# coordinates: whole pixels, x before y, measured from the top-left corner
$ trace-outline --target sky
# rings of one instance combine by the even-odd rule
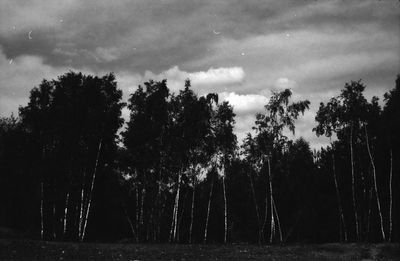
[[[70,70],[99,75],[115,72],[119,88],[123,90],[125,102],[138,85],[150,79],[156,80],[167,79],[168,86],[174,93],[182,89],[186,78],[191,79],[193,89],[199,96],[213,91],[232,104],[237,115],[235,131],[241,141],[254,125],[255,114],[263,111],[271,92],[291,88],[294,100],[308,99],[311,103],[310,108],[296,123],[296,137],[304,136],[314,149],[329,144],[328,138],[317,137],[311,130],[316,124],[314,118],[320,102],[324,102],[339,94],[346,82],[361,79],[366,86],[366,95],[369,99],[374,95],[380,97],[394,86],[396,75],[400,73],[400,1],[396,0],[281,0],[277,1],[267,0],[115,0],[62,0],[0,0],[0,117],[18,113],[18,106],[27,104],[30,90],[44,79],[54,79]],[[125,108],[122,115],[128,119],[129,112]]]

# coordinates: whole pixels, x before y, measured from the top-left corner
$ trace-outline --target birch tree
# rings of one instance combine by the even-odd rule
[[[387,160],[389,164],[389,226],[389,230],[388,241],[391,242],[393,237],[393,196],[396,191],[393,191],[393,178],[394,180],[393,174],[396,173],[395,163],[398,158],[398,149],[400,142],[399,138],[400,128],[400,105],[399,107],[400,99],[400,75],[397,75],[395,83],[395,88],[385,94],[384,97],[385,103],[382,116],[383,120],[383,125],[385,126],[384,133],[386,136],[386,145],[389,152],[389,159]]]
[[[268,196],[266,196],[265,208],[265,216],[267,216],[268,210],[269,207],[269,221],[270,227],[269,236],[269,242],[272,243],[275,237],[276,228],[278,228],[279,234],[279,241],[282,242],[282,230],[280,223],[279,216],[274,198],[273,184],[272,161],[273,154],[282,150],[285,146],[288,139],[283,132],[286,129],[295,134],[295,121],[299,115],[304,113],[309,107],[310,102],[308,100],[293,102],[290,103],[290,99],[292,95],[291,90],[287,89],[280,92],[273,92],[269,101],[265,106],[266,114],[258,113],[256,116],[255,128],[256,133],[257,153],[259,159],[265,167],[267,174],[268,185],[266,191],[269,191],[269,203],[268,200]]]
[[[383,240],[386,238],[383,223],[384,223],[382,213],[377,181],[377,175],[373,156],[371,150],[369,139],[368,129],[369,119],[372,117],[371,108],[377,108],[377,101],[374,97],[370,105],[363,95],[366,86],[359,81],[351,81],[350,83],[346,83],[340,95],[331,99],[327,104],[321,103],[315,120],[320,124],[313,130],[319,135],[325,135],[329,137],[335,132],[340,140],[347,139],[349,144],[352,192],[352,198],[354,217],[355,237],[357,241],[361,240],[361,230],[362,226],[359,213],[361,210],[358,204],[357,190],[356,186],[363,186],[356,180],[355,154],[354,156],[355,147],[359,147],[364,142],[365,146],[365,150],[368,154],[372,170],[372,178],[379,218],[379,222],[381,233]]]

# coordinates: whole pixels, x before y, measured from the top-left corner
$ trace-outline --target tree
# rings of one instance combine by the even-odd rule
[[[258,159],[260,155],[259,155],[256,141],[249,132],[243,142],[242,146],[243,150],[242,155],[243,153],[245,163],[251,170],[255,169],[255,173],[260,173],[260,167]],[[258,231],[258,243],[261,244],[264,240],[264,235],[263,231],[265,226],[265,222],[261,225],[262,222],[256,195],[255,188],[251,171],[247,171],[247,177],[248,175],[251,190],[252,200],[253,198],[254,207],[256,214],[257,225]],[[267,195],[266,191],[266,203],[268,202]],[[265,221],[267,218],[267,214],[266,212]],[[265,210],[267,211],[267,206]]]
[[[224,203],[224,243],[227,243],[228,223],[227,198],[226,195],[226,169],[233,159],[235,152],[237,141],[236,136],[233,132],[234,125],[235,123],[233,109],[228,102],[224,102],[218,106],[215,118],[215,124],[214,129],[216,152],[217,150],[216,159],[217,169],[219,173],[222,178],[223,189]]]
[[[352,182],[352,197],[356,235],[357,240],[361,240],[361,227],[359,213],[359,208],[357,202],[356,185],[357,183],[355,171],[355,162],[354,147],[363,139],[360,137],[364,136],[365,142],[372,168],[373,180],[377,206],[380,219],[380,225],[382,237],[385,240],[381,207],[377,185],[375,164],[372,155],[370,147],[368,134],[367,130],[368,120],[377,110],[377,101],[375,97],[370,105],[363,95],[365,87],[360,81],[351,81],[351,83],[346,83],[339,96],[330,100],[327,104],[321,103],[316,118],[319,125],[313,129],[319,135],[325,135],[329,137],[335,132],[340,140],[348,139],[350,151],[351,174]],[[356,142],[353,141],[356,137]],[[365,135],[362,135],[363,131]]]
[[[211,159],[213,166],[222,180],[223,191],[224,211],[224,243],[227,243],[228,225],[228,212],[227,207],[226,184],[226,168],[228,167],[234,156],[237,142],[236,136],[233,131],[235,121],[234,120],[235,114],[233,113],[233,109],[226,100],[225,102],[218,104],[212,120],[213,140],[211,143],[213,147],[213,155]],[[208,222],[210,213],[210,207],[215,176],[211,172],[211,186],[208,204],[204,237],[204,242],[207,241]]]
[[[383,111],[383,121],[385,128],[384,133],[387,138],[386,140],[389,148],[390,153],[389,194],[389,231],[388,242],[392,241],[393,227],[393,157],[394,159],[393,152],[396,151],[396,153],[400,143],[398,133],[400,133],[400,105],[400,75],[398,75],[395,84],[395,88],[385,94],[384,97],[385,103]]]
[[[112,155],[116,149],[117,131],[122,126],[121,109],[125,105],[121,102],[122,92],[117,87],[114,74],[106,75],[100,78],[73,72],[69,72],[51,81],[44,80],[39,86],[31,91],[30,100],[27,106],[20,109],[21,122],[31,136],[37,138],[38,142],[36,146],[38,153],[41,157],[39,166],[41,199],[40,207],[41,219],[41,239],[45,234],[45,212],[50,217],[50,212],[53,226],[53,239],[56,235],[57,227],[62,227],[62,236],[65,240],[68,226],[70,230],[70,238],[78,236],[79,240],[84,240],[92,202],[95,182],[97,174],[107,164],[112,164]],[[85,174],[89,171],[93,172],[91,176]],[[56,220],[62,220],[60,225]],[[50,160],[55,164],[49,164]],[[76,216],[79,220],[74,220]]]
[[[162,194],[168,181],[168,177],[165,172],[166,166],[168,162],[167,156],[168,150],[168,135],[170,135],[170,105],[168,101],[170,94],[165,81],[155,82],[150,80],[149,82],[144,82],[145,90],[140,86],[130,97],[128,107],[130,110],[130,118],[127,129],[123,132],[124,144],[129,155],[129,164],[134,188],[136,191],[136,233],[140,240],[151,237],[149,234],[153,234],[153,238],[159,238],[160,236],[156,229],[159,225],[162,213],[162,203],[163,199]],[[151,209],[146,209],[146,201],[155,203]],[[151,230],[149,226],[153,226]]]
[[[282,230],[280,224],[276,203],[274,199],[273,184],[273,175],[271,169],[271,159],[274,153],[281,151],[286,146],[288,139],[283,133],[286,128],[294,134],[295,132],[295,121],[298,117],[300,113],[304,113],[309,107],[310,102],[307,100],[289,103],[292,93],[288,88],[280,92],[273,92],[272,96],[269,101],[265,106],[266,111],[265,115],[260,113],[256,115],[255,129],[256,133],[257,154],[258,158],[267,169],[268,179],[269,203],[268,202],[268,195],[266,195],[265,208],[265,219],[263,227],[265,226],[268,210],[268,206],[270,211],[270,237],[269,242],[272,243],[275,235],[276,226],[277,224],[280,235],[279,239],[282,243]]]
[[[190,81],[186,80],[184,90],[181,90],[177,96],[173,97],[172,101],[173,107],[173,120],[175,123],[173,126],[173,134],[172,138],[175,149],[174,156],[179,165],[178,169],[177,193],[176,193],[172,223],[170,237],[171,241],[179,241],[178,220],[179,204],[182,176],[199,163],[204,162],[204,158],[209,157],[206,141],[210,138],[211,103],[216,100],[216,95],[209,95],[205,97],[198,98],[196,94],[190,88]],[[183,178],[187,178],[186,174]]]

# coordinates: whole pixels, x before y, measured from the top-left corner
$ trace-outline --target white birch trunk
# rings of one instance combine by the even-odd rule
[[[270,243],[274,242],[273,241],[273,239],[275,232],[275,224],[273,206],[273,198],[272,181],[272,177],[270,165],[270,159],[271,158],[267,157],[268,167],[269,179],[270,197],[270,205],[271,219],[270,236]]]
[[[68,211],[69,195],[69,191],[66,196],[64,212],[63,227],[63,236],[64,238],[67,230],[67,221]]]
[[[261,228],[261,224],[259,210],[256,198],[253,181],[251,175],[252,174],[248,174],[248,178],[249,177],[252,194],[253,199],[255,207],[257,219],[258,231],[258,239],[259,245],[263,240],[263,229]],[[266,204],[268,204],[268,201],[266,201]]]
[[[86,173],[86,167],[85,165],[83,173],[83,177],[81,186],[80,205],[79,210],[78,229],[78,237],[80,240],[82,233],[83,217],[83,213],[85,213],[84,206],[85,208],[85,201],[84,192]]]
[[[102,138],[99,143],[99,145],[96,160],[93,174],[91,186],[88,197],[88,201],[86,209],[86,213],[84,218],[82,234],[80,240],[81,241],[83,241],[85,237],[87,224],[92,198],[93,191],[94,187],[95,180],[98,164],[100,153],[102,145]]]
[[[371,162],[373,173],[374,187],[377,203],[378,211],[380,219],[380,224],[381,234],[384,241],[386,241],[386,238],[383,225],[383,218],[382,214],[381,207],[378,190],[377,186],[376,175],[376,170],[374,160],[370,149],[368,136],[367,129],[366,125],[364,125],[366,141],[367,148],[369,157]]]
[[[227,215],[227,204],[226,191],[225,176],[225,172],[222,178],[223,186],[224,205],[224,242],[226,245],[227,241],[227,232],[228,234],[227,227],[227,222],[228,224]]]
[[[41,183],[41,193],[40,191],[41,195],[40,208],[41,227],[40,233],[41,237],[41,240],[45,239],[44,238],[44,210],[43,212],[44,204],[44,195],[43,180]]]
[[[353,147],[353,126],[351,126],[350,135],[350,149],[351,165],[352,185],[352,199],[354,211],[355,220],[356,236],[358,242],[360,240],[359,233],[359,225],[358,220],[357,207],[355,191],[355,179],[354,166]]]
[[[175,198],[173,209],[173,212],[171,224],[170,229],[169,242],[171,243],[173,240],[173,234],[175,221],[176,205],[176,195]]]
[[[194,215],[195,196],[196,184],[195,177],[193,177],[193,190],[192,195],[191,212],[191,221],[190,225],[189,240],[189,244],[192,244],[192,233],[193,229]]]
[[[261,230],[261,234],[264,235],[265,227],[267,223],[268,217],[268,204],[269,206],[268,200],[268,196],[269,178],[269,172],[267,174],[268,180],[266,185],[265,200],[265,210],[264,221]],[[268,163],[268,172],[269,170],[269,160]]]
[[[80,240],[82,233],[82,225],[84,209],[84,188],[82,183],[81,195],[80,204],[79,216],[78,229],[78,236]]]
[[[179,172],[178,181],[178,185],[176,197],[175,202],[176,207],[175,210],[174,228],[173,235],[173,241],[175,242],[177,240],[178,226],[178,222],[179,204],[180,194],[181,176],[181,171]]]
[[[209,220],[210,211],[211,201],[213,190],[214,181],[214,177],[212,177],[211,184],[210,192],[209,196],[207,212],[205,228],[204,237],[204,243],[208,242],[207,241],[208,226]]]

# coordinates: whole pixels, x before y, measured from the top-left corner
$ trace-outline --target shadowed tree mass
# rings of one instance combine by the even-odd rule
[[[60,241],[113,241],[125,239],[135,242],[207,243],[250,242],[265,244],[293,242],[371,242],[398,241],[400,236],[399,183],[399,167],[400,75],[396,79],[394,88],[385,94],[382,102],[375,96],[369,102],[364,95],[366,87],[360,80],[346,83],[342,91],[325,103],[321,103],[316,115],[317,126],[313,129],[317,135],[333,137],[329,146],[313,152],[304,137],[292,141],[286,134],[295,132],[295,123],[310,106],[309,100],[291,101],[292,93],[290,89],[273,92],[254,122],[254,134],[248,134],[240,146],[234,133],[235,117],[233,106],[226,101],[221,102],[217,94],[211,93],[200,96],[193,91],[189,78],[178,93],[171,92],[166,80],[146,82],[130,95],[127,105],[122,102],[122,91],[118,89],[114,74],[109,74],[99,77],[70,71],[53,80],[45,80],[31,90],[28,105],[20,107],[18,116],[0,118],[0,226],[12,229],[13,236]],[[124,124],[120,111],[126,106],[129,111],[129,120]]]

